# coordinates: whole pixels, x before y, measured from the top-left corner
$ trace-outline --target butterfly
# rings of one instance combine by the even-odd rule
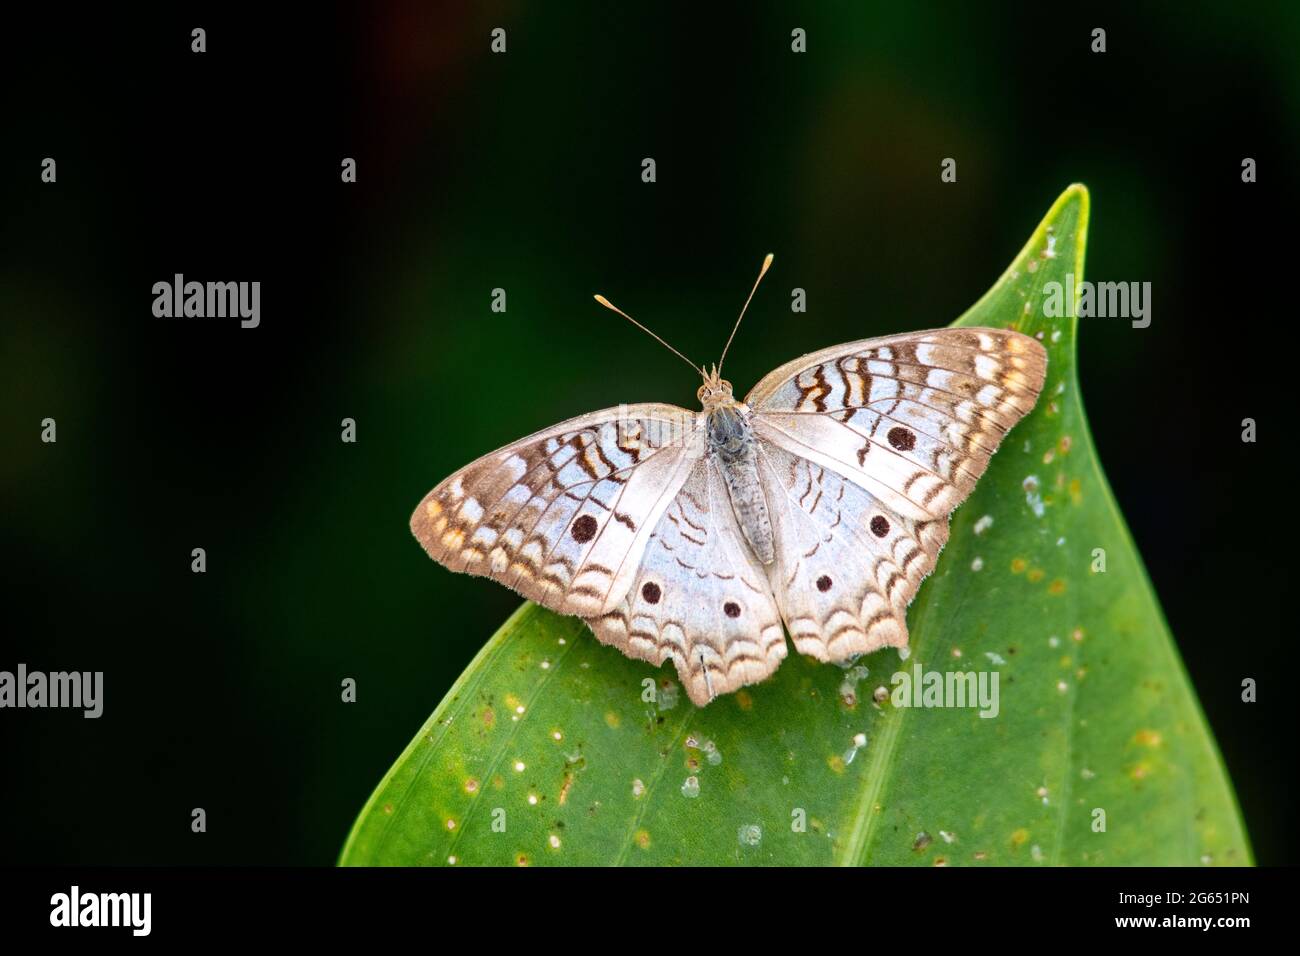
[[[410,529],[430,557],[454,571],[491,577],[546,608],[583,618],[598,640],[657,667],[670,660],[696,706],[772,675],[787,653],[786,632],[798,652],[824,662],[841,662],[884,647],[907,647],[906,609],[949,537],[949,515],[970,493],[1006,433],[1034,407],[1046,374],[1046,352],[1038,340],[1014,331],[990,328],[935,329],[850,342],[799,357],[769,373],[740,402],[720,370],[740,319],[717,365],[706,371],[599,295],[596,301],[629,319],[688,362],[702,377],[699,412],[657,402],[618,406],[571,419],[494,451],[449,476],[422,500],[411,517]],[[744,308],[773,261],[768,255]]]

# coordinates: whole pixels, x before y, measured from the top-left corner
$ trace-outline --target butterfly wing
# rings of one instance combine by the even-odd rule
[[[923,578],[933,569],[937,555],[949,536],[947,519],[920,521],[897,515],[861,487],[825,467],[769,444],[760,450],[760,472],[778,546],[768,574],[782,617],[798,652],[822,661],[839,661],[887,646],[906,647],[905,611]]]
[[[1014,332],[989,329],[946,329],[851,343],[797,359],[766,376],[746,398],[760,442],[761,475],[779,547],[768,577],[796,649],[821,660],[841,660],[885,646],[906,646],[905,610],[947,540],[949,513],[968,496],[1005,433],[1034,406],[1046,375],[1046,352],[1036,340]]]
[[[787,652],[779,613],[765,572],[743,540],[725,486],[712,458],[702,458],[657,524],[642,556],[640,571],[619,605],[606,614],[587,621],[597,638],[630,656],[658,665],[671,658],[692,701],[701,707],[718,695],[764,679],[776,669]]]
[[[452,570],[492,577],[536,602],[564,614],[596,615],[615,605],[630,586],[651,533],[689,475],[703,450],[699,416],[669,404],[641,404],[603,410],[556,425],[484,456],[447,478],[422,500],[410,518],[411,531],[430,556]]]

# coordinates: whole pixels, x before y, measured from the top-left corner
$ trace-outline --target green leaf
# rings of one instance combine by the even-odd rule
[[[697,710],[679,690],[670,666],[657,671],[598,644],[581,623],[526,604],[488,642],[380,784],[358,820],[340,858],[343,864],[1109,864],[1248,864],[1250,851],[1227,777],[1142,566],[1104,478],[1087,429],[1075,374],[1075,318],[1046,318],[1043,309],[1046,282],[1082,281],[1089,194],[1077,184],[1063,193],[1004,276],[956,325],[1009,326],[1041,336],[1049,352],[1048,380],[1037,406],[1009,435],[971,497],[953,517],[951,543],[910,609],[911,657],[887,649],[844,669],[791,655],[772,679]],[[998,677],[998,714],[986,719],[974,708],[904,707],[872,696],[918,666],[928,671],[982,671]],[[659,701],[646,703],[642,687],[652,677],[660,689]]]

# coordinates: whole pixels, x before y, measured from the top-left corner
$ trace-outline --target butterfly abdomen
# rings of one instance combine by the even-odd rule
[[[723,476],[737,521],[751,550],[763,565],[771,564],[774,559],[773,532],[766,500],[758,474],[756,440],[744,409],[733,403],[716,406],[709,410],[707,422],[709,454]]]

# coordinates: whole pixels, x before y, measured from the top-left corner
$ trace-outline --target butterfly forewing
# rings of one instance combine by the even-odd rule
[[[609,409],[565,422],[485,456],[449,477],[425,497],[411,517],[411,529],[430,556],[454,570],[489,576],[517,590],[527,598],[565,614],[594,615],[615,604],[630,585],[651,532],[700,455],[697,415],[671,405],[646,404]]]
[[[825,350],[784,365],[763,379],[747,397],[757,433],[765,440],[842,474],[901,516],[922,521],[946,516],[968,495],[1005,433],[1034,405],[1045,374],[1045,351],[1038,342],[1017,332],[988,329],[946,329],[863,341]]]

